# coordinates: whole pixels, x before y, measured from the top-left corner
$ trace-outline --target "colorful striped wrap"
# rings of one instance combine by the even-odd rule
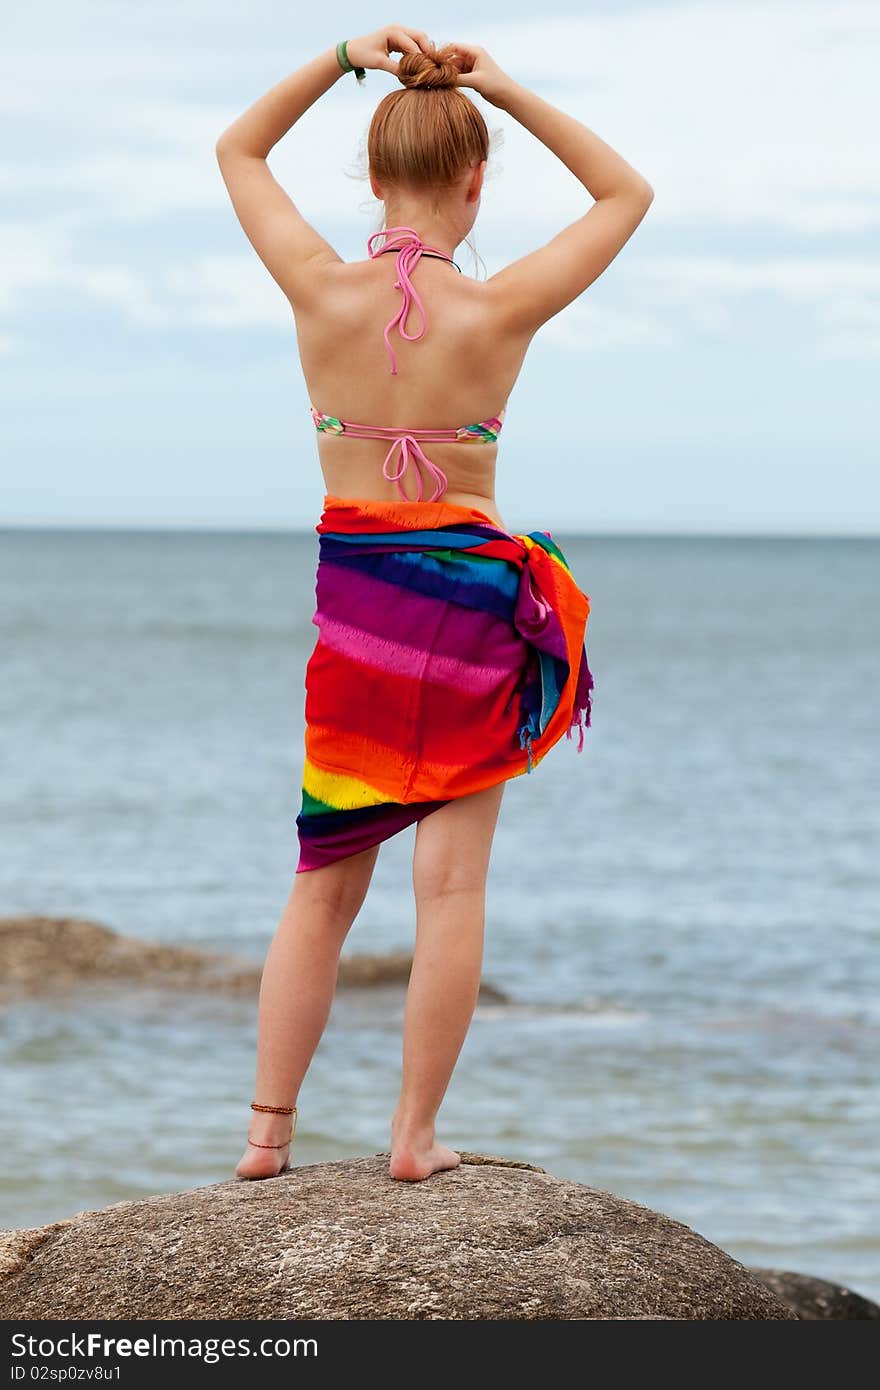
[[[575,582],[566,559],[548,531],[508,534],[480,509],[444,502],[387,502],[326,496],[320,523],[314,623],[320,630],[305,672],[305,752],[301,809],[296,819],[300,850],[296,872],[317,868],[376,845],[454,799],[531,771],[562,736],[579,729],[579,753],[590,721],[593,682],[583,641],[591,603]]]

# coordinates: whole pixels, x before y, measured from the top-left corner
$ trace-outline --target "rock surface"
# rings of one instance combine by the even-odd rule
[[[208,990],[231,994],[257,993],[263,964],[235,956],[126,937],[101,924],[84,919],[38,916],[0,917],[0,999],[57,991],[110,981],[189,990]],[[413,957],[407,952],[343,956],[338,981],[340,988],[407,983]],[[480,998],[503,1002],[507,996],[484,981]]]
[[[386,1155],[301,1167],[272,1180],[227,1183],[115,1205],[32,1230],[0,1235],[0,1318],[427,1320],[645,1319],[796,1320],[796,1316],[737,1262],[684,1225],[629,1201],[502,1158],[464,1154],[462,1166],[419,1183],[396,1182],[388,1176]]]
[[[880,1305],[862,1296],[845,1286],[800,1273],[764,1268],[751,1268],[750,1272],[803,1320],[880,1320]]]

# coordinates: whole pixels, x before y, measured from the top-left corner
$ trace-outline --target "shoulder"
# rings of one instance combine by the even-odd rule
[[[369,263],[362,261],[347,262],[331,251],[319,251],[298,267],[295,275],[289,278],[285,291],[295,311],[320,311],[325,313],[337,306],[351,306],[351,296],[366,284],[365,266]]]

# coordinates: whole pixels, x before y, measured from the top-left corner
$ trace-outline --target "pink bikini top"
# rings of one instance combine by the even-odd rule
[[[383,463],[383,475],[390,481],[396,481],[401,498],[408,501],[402,482],[411,456],[414,461],[418,501],[422,501],[422,483],[418,462],[424,467],[436,486],[429,501],[437,501],[447,489],[447,478],[443,471],[427,458],[419,444],[418,439],[449,442],[495,442],[501,429],[506,406],[495,417],[453,429],[411,429],[404,431],[392,426],[372,426],[349,421],[318,411],[310,402],[309,408],[318,431],[332,434],[393,440]],[[444,259],[455,265],[450,257],[425,243],[411,227],[392,227],[373,234],[366,242],[370,259],[389,250],[398,252],[398,277],[394,287],[402,291],[402,305],[386,326],[383,335],[391,361],[391,374],[397,374],[396,359],[389,340],[389,332],[396,325],[402,338],[412,341],[420,339],[426,331],[426,317],[423,304],[409,276],[422,254]],[[414,301],[421,316],[421,326],[418,332],[410,334],[406,330],[407,315]],[[396,472],[388,472],[395,450],[399,451],[399,466]],[[372,243],[379,237],[389,238],[385,245],[376,251]]]

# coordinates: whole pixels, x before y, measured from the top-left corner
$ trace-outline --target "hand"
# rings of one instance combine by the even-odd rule
[[[347,41],[346,52],[353,66],[368,69],[381,69],[396,75],[398,63],[390,57],[391,53],[414,53],[432,51],[433,45],[425,33],[399,24],[388,24],[369,34]]]
[[[455,51],[451,59],[453,65],[457,67],[460,73],[458,85],[472,88],[493,105],[501,107],[513,84],[513,80],[497,65],[484,48],[469,44],[456,42],[453,46]]]

